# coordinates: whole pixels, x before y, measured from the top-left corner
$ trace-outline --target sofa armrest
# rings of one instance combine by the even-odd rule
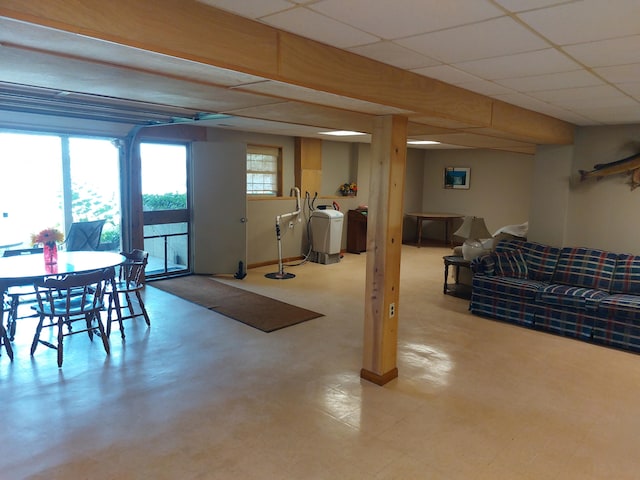
[[[470,267],[473,274],[494,275],[495,273],[495,257],[490,253],[479,256],[471,260]]]

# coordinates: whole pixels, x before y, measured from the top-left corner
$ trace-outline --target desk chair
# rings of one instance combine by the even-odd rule
[[[66,251],[94,251],[98,250],[101,235],[105,220],[95,220],[97,221],[79,222],[73,222],[67,235],[67,237],[63,244]]]
[[[34,284],[30,281],[21,285],[12,285],[7,288],[6,295],[8,298],[7,332],[11,341],[14,341],[16,330],[16,320],[35,317],[35,314],[23,315],[19,316],[19,305],[27,303],[32,303],[36,302]],[[36,248],[5,250],[2,257],[5,257],[37,254],[44,252],[41,246]]]
[[[145,270],[148,260],[148,252],[137,249],[135,249],[130,252],[121,252],[127,259],[120,267],[117,281],[111,286],[107,286],[107,293],[109,297],[108,306],[107,329],[107,335],[110,335],[112,322],[118,321],[122,339],[125,339],[124,327],[122,321],[140,316],[144,317],[147,326],[150,326],[150,320],[141,296],[141,291],[144,286],[143,279]],[[139,308],[139,312],[135,312],[134,303],[132,297],[134,294]],[[112,319],[112,310],[116,310],[116,318]]]
[[[38,304],[33,307],[40,317],[33,340],[31,348],[31,355],[33,355],[39,343],[57,350],[58,367],[62,367],[63,359],[63,337],[71,335],[87,332],[91,342],[97,329],[106,353],[110,354],[108,339],[101,317],[101,312],[104,308],[105,285],[114,281],[115,272],[114,267],[108,268],[87,273],[79,273],[41,279],[34,282]],[[55,344],[41,338],[43,329],[55,327],[57,332],[57,340]],[[84,328],[69,330],[65,334],[63,328],[65,324],[70,325],[75,322],[84,322]]]

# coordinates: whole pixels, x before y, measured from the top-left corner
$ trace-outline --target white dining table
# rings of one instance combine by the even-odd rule
[[[91,251],[75,251],[71,252],[59,251],[57,263],[46,266],[43,254],[20,255],[7,257],[0,257],[0,300],[2,300],[8,287],[15,285],[26,285],[38,279],[42,279],[47,277],[67,274],[88,272],[121,265],[126,261],[126,257],[118,253]],[[4,301],[0,301],[0,336],[9,357],[13,360],[13,351],[4,326]]]

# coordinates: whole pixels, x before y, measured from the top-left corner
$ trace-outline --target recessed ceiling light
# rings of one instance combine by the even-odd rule
[[[407,144],[418,145],[426,145],[439,144],[441,143],[437,141],[423,140],[409,140],[408,139]]]
[[[359,132],[353,131],[340,130],[336,131],[320,132],[318,133],[324,135],[341,136],[351,136],[366,135],[366,133]]]

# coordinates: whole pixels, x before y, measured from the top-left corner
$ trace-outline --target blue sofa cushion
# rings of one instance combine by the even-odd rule
[[[553,305],[561,307],[569,307],[572,309],[591,310],[596,311],[600,302],[609,295],[608,293],[600,290],[568,285],[554,284],[547,286],[540,290],[537,299],[539,303],[547,305]]]
[[[566,247],[562,249],[552,281],[555,284],[561,284],[588,289],[602,290],[609,292],[618,255],[610,252],[594,249]]]
[[[608,296],[601,301],[599,305],[599,312],[604,316],[610,318],[614,318],[634,320],[640,320],[640,296],[624,294],[615,294]]]
[[[612,294],[629,294],[640,295],[640,256],[621,254],[618,257],[616,266],[610,290]]]
[[[533,242],[528,242],[525,250],[525,260],[527,264],[530,279],[550,283],[556,268],[561,249],[560,248],[541,244]]]
[[[528,272],[527,263],[526,263],[521,250],[513,250],[515,251],[496,252],[494,253],[495,261],[495,274],[508,277],[524,279],[528,278]]]
[[[475,275],[473,278],[473,291],[491,292],[498,297],[503,296],[507,296],[517,298],[534,300],[539,290],[547,285],[545,283],[524,279],[501,276],[493,276]]]

